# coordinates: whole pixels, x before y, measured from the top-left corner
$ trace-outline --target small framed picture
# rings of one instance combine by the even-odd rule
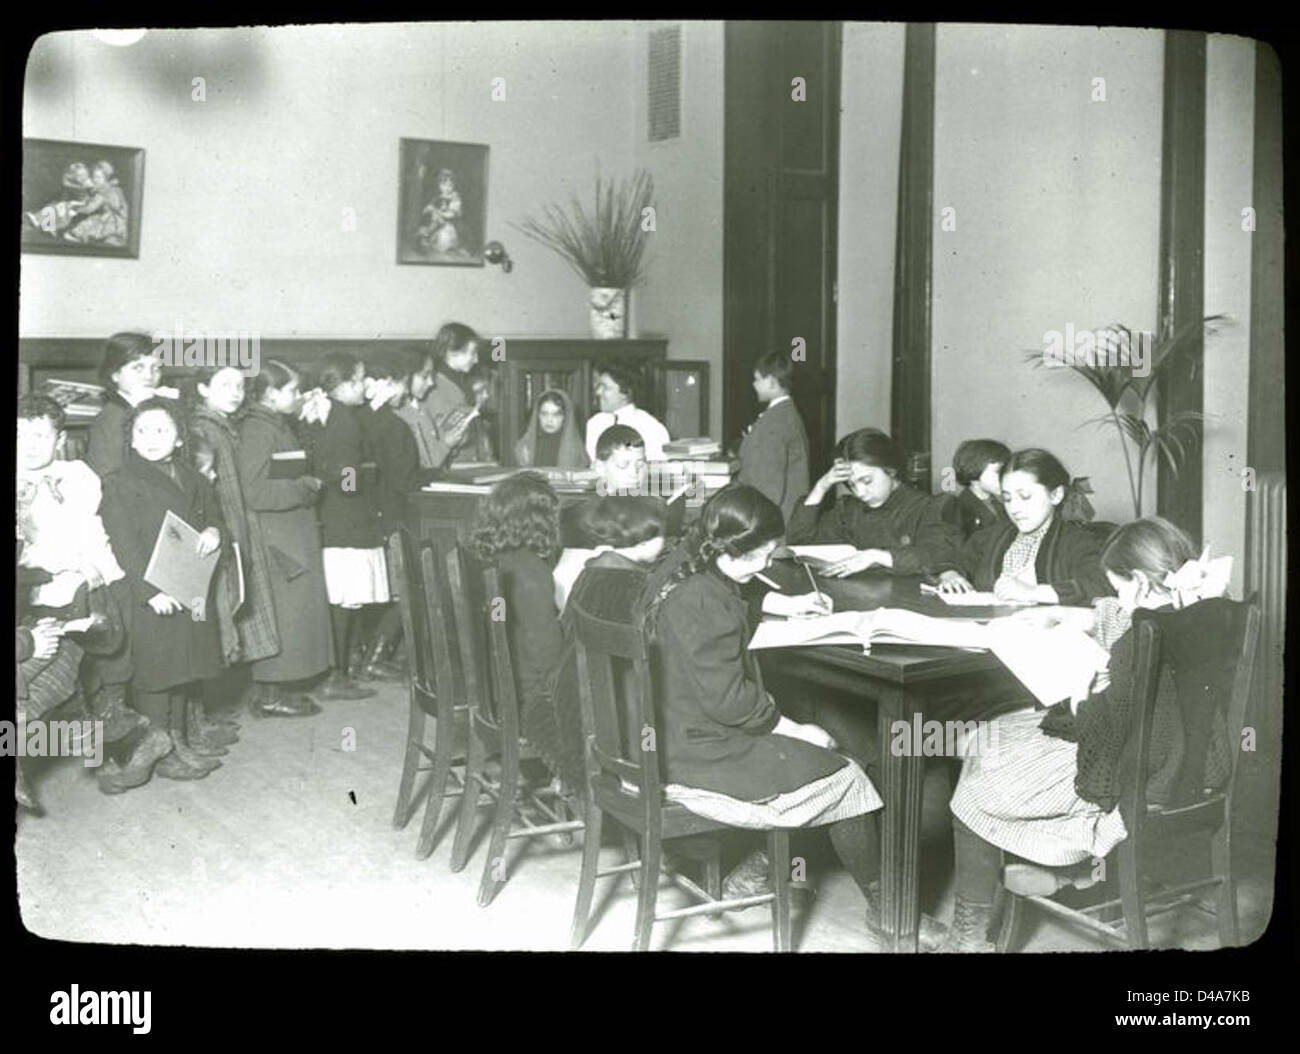
[[[135,258],[139,255],[144,169],[144,149],[57,140],[23,139],[21,250],[28,252]]]
[[[488,165],[488,145],[404,138],[400,139],[400,172],[397,263],[463,266],[484,266],[483,247],[485,241]]]

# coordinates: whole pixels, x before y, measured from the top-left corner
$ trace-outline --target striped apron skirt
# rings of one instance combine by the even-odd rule
[[[967,756],[950,806],[953,814],[984,840],[1022,858],[1048,866],[1064,866],[1104,857],[1128,835],[1118,809],[1107,812],[1076,795],[1077,744],[1043,734],[1039,727],[1044,713],[1030,708],[995,718],[997,727],[987,748]]]

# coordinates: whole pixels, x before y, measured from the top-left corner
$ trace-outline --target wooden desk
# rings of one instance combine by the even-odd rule
[[[881,925],[896,951],[915,952],[919,917],[918,874],[922,791],[925,759],[916,752],[898,757],[890,749],[894,721],[912,722],[916,713],[924,720],[980,720],[1030,704],[1034,700],[993,654],[938,647],[874,645],[870,655],[853,646],[823,646],[761,650],[760,663],[782,676],[854,696],[876,705],[881,753],[882,798]],[[1009,613],[1014,608],[952,608],[919,592],[920,578],[871,571],[844,580],[818,578],[819,588],[833,599],[836,610],[868,610],[880,607],[899,607],[938,617],[989,616]],[[794,594],[809,591],[805,574],[790,561],[776,561],[765,574]]]

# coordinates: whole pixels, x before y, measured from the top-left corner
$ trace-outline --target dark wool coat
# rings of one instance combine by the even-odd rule
[[[1076,714],[1064,703],[1049,709],[1040,726],[1046,734],[1078,743],[1075,787],[1079,796],[1110,811],[1118,804],[1125,787],[1133,784],[1138,713],[1136,649],[1136,629],[1143,619],[1155,619],[1162,629],[1162,669],[1153,717],[1147,795],[1152,803],[1181,802],[1197,796],[1203,787],[1222,789],[1232,771],[1225,712],[1239,655],[1242,607],[1224,599],[1205,600],[1182,610],[1137,611],[1132,628],[1117,641],[1110,656],[1110,686],[1080,703]]]
[[[780,507],[785,523],[789,523],[797,503],[810,490],[807,437],[803,423],[793,401],[789,398],[764,410],[742,440],[739,452],[740,464],[738,482],[752,485]]]
[[[1060,603],[1066,605],[1087,605],[1096,597],[1114,595],[1100,563],[1101,542],[1083,525],[1062,519],[1054,513],[1053,520],[1040,545],[1035,562],[1036,579],[1040,585],[1050,585],[1056,590]],[[1003,558],[1017,534],[1017,528],[1009,521],[984,528],[971,536],[961,550],[959,567],[977,590],[989,591],[1000,576]]]
[[[190,430],[206,439],[213,452],[216,478],[214,486],[231,542],[239,545],[243,569],[245,598],[243,605],[235,610],[238,599],[238,573],[233,551],[225,552],[218,571],[217,592],[218,622],[224,658],[233,663],[263,659],[277,654],[281,648],[272,595],[270,560],[261,532],[249,532],[249,518],[239,474],[239,437],[235,421],[203,407],[192,412]]]
[[[333,648],[329,609],[322,559],[320,534],[314,511],[316,492],[304,479],[270,479],[271,454],[297,449],[297,440],[283,416],[255,405],[241,421],[237,465],[248,514],[252,545],[263,547],[268,557],[272,605],[280,643],[279,653],[252,663],[253,680],[265,682],[289,682],[314,677],[333,665]]]
[[[220,667],[217,623],[214,617],[195,618],[189,610],[166,616],[156,614],[146,602],[160,591],[142,579],[168,510],[199,531],[215,526],[222,534],[223,547],[229,540],[214,491],[206,479],[180,460],[173,461],[175,480],[162,468],[131,452],[120,469],[105,478],[101,515],[115,555],[131,587],[133,601],[130,631],[134,670],[133,686],[140,692],[160,692],[217,676]],[[215,589],[210,588],[206,600],[208,613],[213,610]]]
[[[363,409],[332,402],[325,426],[310,424],[303,431],[313,473],[323,481],[317,511],[322,530],[322,542],[325,547],[371,549],[384,545],[380,530],[376,488],[370,474],[362,471],[361,466],[368,458],[360,415]]]
[[[102,409],[89,426],[85,460],[102,479],[123,466],[128,448],[125,430],[125,423],[132,407],[115,391],[109,391]]]
[[[779,719],[777,708],[764,688],[756,657],[746,648],[751,635],[747,606],[738,585],[712,569],[685,578],[664,597],[651,624],[659,722],[659,749],[668,781],[719,792],[747,801],[757,801],[795,789],[833,773],[847,762],[834,752],[772,732]],[[667,559],[650,575],[644,600],[649,604],[682,561],[680,557]]]
[[[873,509],[848,494],[828,494],[819,506],[807,506],[801,498],[787,526],[787,541],[791,544],[849,543],[860,549],[885,549],[892,555],[894,572],[901,574],[935,574],[957,566],[961,539],[958,528],[943,517],[943,500],[922,494],[907,484],[900,484],[880,507]]]
[[[385,406],[377,410],[363,408],[359,413],[366,449],[377,466],[377,494],[378,520],[381,537],[387,538],[407,520],[407,495],[440,475],[439,469],[421,467],[418,442],[412,428],[392,408]]]

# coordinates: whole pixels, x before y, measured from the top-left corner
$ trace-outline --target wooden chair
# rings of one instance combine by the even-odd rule
[[[408,646],[410,668],[408,729],[393,825],[403,829],[425,799],[425,809],[416,855],[422,860],[432,853],[445,798],[455,798],[463,792],[463,778],[454,769],[465,762],[467,708],[456,686],[433,548],[428,541],[417,547],[404,527],[391,535],[388,548],[389,572],[399,589],[399,604]],[[431,774],[417,795],[414,791],[417,775],[425,771]],[[434,719],[433,743],[427,741],[427,726],[429,717]]]
[[[1161,673],[1171,666],[1158,620],[1145,617],[1135,625],[1137,652],[1134,688],[1138,701],[1137,722],[1129,748],[1135,750],[1134,773],[1123,790],[1122,813],[1132,819],[1128,836],[1106,859],[1104,872],[1111,880],[1094,888],[1105,898],[1079,907],[1062,903],[1063,898],[1082,900],[1073,888],[1051,895],[1027,895],[1016,888],[1047,869],[1034,866],[1007,873],[997,943],[999,952],[1013,949],[1026,905],[1078,924],[1110,943],[1129,949],[1148,948],[1148,918],[1189,905],[1208,912],[1194,891],[1213,887],[1221,946],[1234,946],[1239,940],[1235,884],[1232,866],[1233,798],[1246,704],[1250,694],[1260,628],[1260,610],[1253,602],[1205,601],[1221,605],[1223,634],[1227,639],[1240,640],[1239,660],[1222,683],[1193,686],[1201,718],[1199,730],[1189,727],[1187,707],[1180,700],[1187,750],[1168,803],[1147,802],[1151,740]],[[1222,790],[1206,791],[1202,777],[1212,709],[1224,715],[1232,761],[1229,779]],[[1210,876],[1170,883],[1159,865],[1167,863],[1171,844],[1185,850],[1210,837]]]
[[[572,948],[584,943],[596,879],[608,875],[639,874],[634,950],[647,950],[654,922],[771,904],[774,949],[787,952],[791,947],[789,838],[785,829],[767,832],[773,893],[724,900],[719,897],[720,879],[715,858],[707,869],[707,890],[670,869],[669,878],[699,901],[686,908],[660,912],[656,908],[664,839],[730,831],[727,825],[697,815],[665,799],[655,745],[658,741],[645,632],[642,628],[604,621],[571,606],[576,636],[579,692],[585,745],[587,811],[582,866],[571,936]],[[607,816],[638,842],[640,859],[598,871],[602,825]]]
[[[447,554],[447,578],[453,601],[469,708],[469,738],[461,810],[452,853],[451,869],[458,872],[466,865],[479,806],[492,805],[491,833],[478,896],[479,906],[488,906],[506,882],[505,851],[508,840],[529,839],[556,834],[568,835],[584,827],[581,819],[570,819],[561,795],[549,787],[534,787],[521,780],[521,762],[538,756],[522,738],[517,693],[507,635],[507,622],[499,600],[502,596],[497,569],[485,565],[458,547]],[[498,757],[501,771],[495,780],[487,776],[486,761]]]

